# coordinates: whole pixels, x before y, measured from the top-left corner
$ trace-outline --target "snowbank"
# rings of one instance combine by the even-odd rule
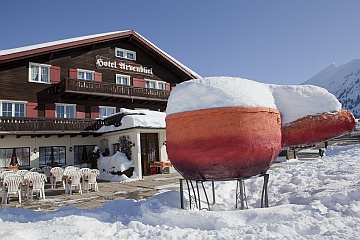
[[[105,157],[101,155],[97,162],[98,168],[100,172],[99,180],[104,180],[112,182],[126,182],[130,181],[139,180],[139,179],[136,172],[134,171],[132,176],[130,178],[128,177],[124,174],[119,175],[114,173],[126,172],[129,169],[134,167],[134,161],[132,160],[129,161],[124,153],[117,151],[114,155]]]
[[[193,211],[180,209],[179,191],[169,191],[156,195],[149,199],[138,201],[128,199],[109,201],[100,208],[84,210],[73,207],[67,207],[46,214],[19,208],[4,208],[0,210],[0,239],[7,239],[115,239],[315,239],[358,239],[360,228],[360,183],[359,176],[360,166],[359,161],[360,145],[332,147],[327,149],[325,157],[310,161],[287,164],[270,170],[269,189],[269,208],[263,209],[259,207],[261,195],[262,182],[260,178],[249,179],[245,181],[249,209],[243,210],[234,210],[236,182],[216,182],[216,204],[213,211]]]
[[[165,128],[166,126],[165,120],[166,114],[163,112],[148,110],[133,110],[122,108],[121,107],[120,112],[110,116],[113,116],[117,114],[125,114],[121,121],[121,125],[118,127],[112,126],[114,125],[108,126],[104,126],[100,128],[97,132],[106,132],[119,130],[132,128],[136,127],[153,128]]]
[[[282,121],[283,125],[305,116],[333,112],[337,112],[341,110],[341,104],[336,97],[323,88],[309,85],[286,86],[260,83],[250,80],[232,77],[208,77],[184,82],[178,85],[172,91],[168,103],[166,111],[167,115],[187,111],[191,111],[210,108],[227,107],[241,106],[248,107],[266,107],[280,110],[282,117]]]

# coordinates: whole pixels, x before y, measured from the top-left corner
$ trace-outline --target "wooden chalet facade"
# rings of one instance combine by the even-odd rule
[[[66,161],[62,164],[77,164],[74,146],[89,146],[98,145],[103,136],[95,132],[103,125],[113,125],[120,124],[121,115],[105,118],[117,112],[120,108],[164,111],[171,90],[176,84],[199,76],[132,30],[99,34],[69,39],[25,47],[0,51],[0,167],[7,167],[9,155],[23,156],[21,161],[23,166],[40,166],[49,161],[42,161],[49,158],[55,161],[62,155],[58,152],[64,151]],[[75,150],[85,152],[84,147]],[[61,155],[54,158],[54,152]],[[48,151],[51,155],[47,156]]]

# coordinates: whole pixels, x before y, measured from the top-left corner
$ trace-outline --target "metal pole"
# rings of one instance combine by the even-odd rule
[[[263,174],[264,180],[263,188],[262,192],[261,203],[261,208],[267,208],[268,206],[268,194],[267,190],[268,184],[269,174]]]
[[[181,203],[180,201],[181,207],[181,209],[184,209],[183,194],[183,179],[179,179],[180,183],[180,197]]]

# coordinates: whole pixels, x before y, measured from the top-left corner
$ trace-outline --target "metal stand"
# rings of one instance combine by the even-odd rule
[[[246,197],[245,190],[245,186],[244,179],[239,179],[237,180],[236,193],[236,203],[235,207],[237,210],[238,206],[238,202],[240,202],[240,209],[243,210],[245,209],[245,201],[246,203],[246,208],[248,208]]]
[[[195,209],[202,210],[207,209],[205,210],[211,210],[211,206],[215,204],[216,200],[215,199],[215,191],[214,184],[215,180],[195,180],[183,179],[179,179],[180,183],[180,204],[182,209],[185,209],[184,204],[184,188],[183,184],[184,180],[186,181],[187,188],[188,192],[189,202],[189,207],[191,210]],[[248,208],[246,197],[245,186],[245,178],[236,178],[238,179],[216,180],[217,181],[232,181],[237,180],[236,193],[236,202],[235,207],[238,208],[238,204],[240,205],[240,209],[243,210]],[[263,177],[264,179],[261,198],[261,208],[264,208],[268,207],[268,191],[267,193],[269,174],[265,173],[258,176]],[[210,204],[207,192],[203,182],[207,182],[211,181],[212,203]],[[205,196],[205,200],[208,207],[204,208],[201,205],[201,195]],[[195,184],[192,182],[195,181]]]

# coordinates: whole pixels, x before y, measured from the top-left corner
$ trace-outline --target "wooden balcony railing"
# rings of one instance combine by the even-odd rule
[[[141,98],[142,99],[146,98],[147,99],[156,99],[167,100],[171,92],[167,90],[154,89],[150,88],[145,88],[130,86],[115,84],[100,82],[85,80],[75,79],[71,78],[67,78],[59,84],[59,89],[60,93],[72,91],[73,92],[95,93],[98,94],[107,95],[111,94],[112,96],[125,97]]]
[[[48,118],[36,117],[38,118],[30,117],[0,117],[0,132],[25,132],[48,131],[63,131],[61,132],[72,131],[78,132],[85,131],[95,131],[99,129],[103,126],[108,125],[121,126],[121,120],[124,115],[122,114],[118,114],[111,117],[109,117],[103,120],[99,119],[85,119],[63,118]]]

